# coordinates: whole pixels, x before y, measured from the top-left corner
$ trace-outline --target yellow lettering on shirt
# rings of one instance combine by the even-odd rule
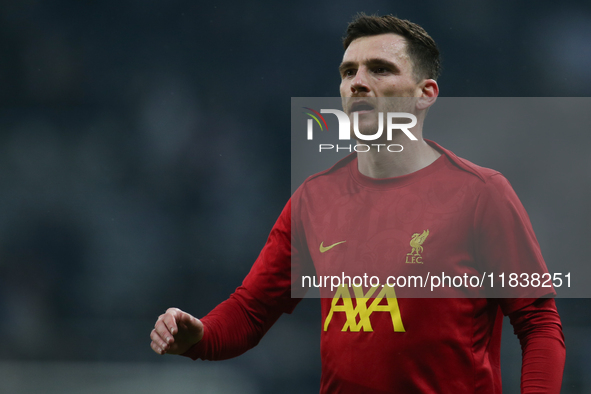
[[[335,312],[344,312],[346,317],[346,321],[341,331],[360,332],[362,328],[364,332],[373,332],[370,318],[373,312],[389,312],[391,316],[394,332],[406,332],[403,325],[394,287],[384,286],[368,307],[367,302],[373,295],[380,286],[371,287],[364,295],[362,287],[353,286],[353,290],[356,301],[356,305],[354,308],[351,296],[347,285],[342,285],[337,290],[331,304],[331,308],[325,320],[324,327],[326,332]],[[379,305],[384,298],[386,298],[386,305]],[[342,305],[337,304],[342,299]]]

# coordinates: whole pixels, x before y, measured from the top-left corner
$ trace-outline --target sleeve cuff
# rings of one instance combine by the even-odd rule
[[[186,351],[185,353],[181,354],[181,356],[189,357],[193,360],[202,359],[207,352],[208,331],[204,324],[204,332],[203,336],[201,340]]]

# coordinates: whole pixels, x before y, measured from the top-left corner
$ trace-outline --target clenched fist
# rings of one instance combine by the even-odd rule
[[[151,341],[151,347],[157,354],[182,354],[203,338],[203,325],[200,320],[185,312],[177,308],[170,308],[162,315],[160,315],[150,335]]]

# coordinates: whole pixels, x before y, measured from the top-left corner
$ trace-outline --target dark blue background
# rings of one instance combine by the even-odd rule
[[[589,96],[591,92],[591,7],[584,1],[523,1],[510,3],[453,1],[438,2],[344,1],[278,3],[274,2],[121,0],[96,2],[15,0],[0,2],[0,178],[2,182],[0,228],[0,360],[7,363],[66,362],[190,363],[185,359],[158,356],[150,351],[148,335],[158,314],[174,305],[201,317],[231,293],[247,273],[290,193],[290,97],[338,96],[338,65],[342,56],[341,38],[349,20],[358,11],[394,14],[421,24],[437,41],[443,55],[443,74],[439,81],[442,96],[473,97]],[[317,392],[320,372],[318,348],[320,313],[317,300],[305,300],[292,316],[283,317],[257,349],[224,364],[229,376],[237,370],[252,379],[261,393]],[[591,380],[582,373],[591,369],[589,300],[558,300],[567,339],[568,358],[563,393],[591,392]],[[504,383],[507,392],[518,392],[519,360],[505,356]],[[564,151],[564,160],[591,169],[589,159]],[[504,354],[520,355],[517,341],[505,341]],[[588,226],[566,226],[554,230],[589,234]],[[591,216],[587,208],[580,215]]]

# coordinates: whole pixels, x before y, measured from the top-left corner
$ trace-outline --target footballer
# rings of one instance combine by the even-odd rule
[[[179,354],[195,359],[220,360],[238,356],[256,345],[282,314],[293,312],[301,298],[292,297],[292,275],[312,272],[322,276],[340,264],[361,273],[364,265],[388,263],[400,275],[412,275],[427,264],[436,264],[449,272],[548,272],[527,214],[508,181],[499,172],[473,164],[432,141],[422,138],[423,124],[427,111],[440,94],[437,81],[440,71],[439,51],[434,41],[421,26],[392,16],[359,15],[349,24],[344,41],[345,52],[339,68],[344,112],[358,117],[360,133],[374,133],[378,98],[411,97],[418,124],[412,131],[417,140],[411,144],[403,133],[393,133],[391,143],[404,145],[402,152],[372,149],[353,153],[326,170],[308,178],[295,192],[282,211],[252,269],[233,294],[200,320],[174,307],[159,317],[150,335],[152,349],[159,354]],[[397,298],[393,288],[380,286],[365,288],[343,285],[330,297],[321,299],[321,393],[501,393],[500,347],[502,320],[507,315],[522,346],[521,393],[560,393],[565,357],[565,343],[552,289],[539,289],[524,298]]]

